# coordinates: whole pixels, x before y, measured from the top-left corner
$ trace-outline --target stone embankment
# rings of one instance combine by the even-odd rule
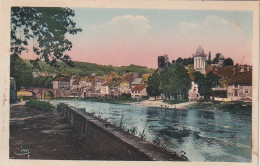
[[[16,155],[14,150],[21,148],[25,148],[30,150],[30,159],[44,159],[67,160],[110,160],[143,161],[151,160],[168,161],[187,161],[188,159],[182,154],[168,151],[131,134],[100,119],[86,113],[80,109],[73,107],[68,107],[60,112],[54,111],[44,112],[25,107],[23,104],[13,105],[12,104],[10,112],[10,147],[9,145],[10,158],[17,159],[27,159],[28,156]]]
[[[186,161],[188,160],[184,155],[177,152],[168,151],[144,140],[125,131],[118,127],[116,127],[106,122],[101,119],[94,117],[83,110],[75,107],[68,107],[60,112],[70,120],[71,125],[81,133],[81,135],[86,137],[88,139],[98,139],[101,146],[101,149],[105,147],[104,150],[112,153],[117,153],[121,154],[126,152],[127,150],[131,150],[132,152],[144,157],[145,159],[159,161]],[[113,147],[118,147],[115,152]],[[106,142],[109,144],[104,145],[104,142]]]

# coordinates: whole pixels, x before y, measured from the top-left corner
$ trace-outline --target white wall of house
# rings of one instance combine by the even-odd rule
[[[192,83],[191,89],[189,91],[189,100],[197,100],[201,98],[202,98],[202,95],[201,97],[198,91],[198,83],[197,85],[194,81],[190,82]]]
[[[228,97],[235,98],[239,98],[237,99],[242,98],[240,99],[244,98],[248,98],[252,99],[252,87],[251,85],[241,84],[229,84],[228,88],[228,92],[227,93]]]
[[[146,88],[142,89],[144,90],[138,91],[131,91],[131,98],[136,99],[140,99],[145,96],[147,96]]]
[[[53,89],[59,89],[58,81],[53,81]]]
[[[109,95],[109,87],[107,86],[101,86],[100,91],[102,97],[106,95]]]

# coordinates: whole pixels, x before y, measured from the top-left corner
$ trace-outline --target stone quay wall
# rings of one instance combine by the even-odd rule
[[[169,151],[165,149],[159,147],[127,132],[122,129],[111,124],[106,122],[100,118],[94,117],[90,114],[85,112],[85,110],[70,106],[66,106],[59,112],[68,119],[73,127],[78,131],[85,141],[89,141],[89,145],[94,147],[88,148],[92,150],[88,152],[93,155],[98,154],[104,156],[104,160],[108,156],[114,155],[116,159],[124,160],[124,156],[127,156],[128,159],[140,161],[188,161],[188,158],[181,153]]]

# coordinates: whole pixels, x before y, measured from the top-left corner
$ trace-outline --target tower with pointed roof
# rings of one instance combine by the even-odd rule
[[[196,52],[196,53],[193,54],[194,62],[194,69],[197,71],[201,72],[203,74],[207,73],[205,72],[206,62],[206,53],[205,55],[204,51],[201,46],[199,46]]]

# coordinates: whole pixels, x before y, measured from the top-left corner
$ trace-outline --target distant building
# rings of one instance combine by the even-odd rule
[[[235,73],[228,85],[228,89],[227,94],[228,92],[228,97],[232,99],[232,101],[252,101],[252,69],[249,68],[251,67],[240,66],[239,71]]]
[[[100,91],[101,95],[101,97],[108,97],[108,96],[110,93],[110,89],[109,88],[110,84],[114,83],[113,82],[113,78],[111,78],[109,79],[101,85]]]
[[[193,54],[194,62],[194,69],[197,71],[202,72],[200,73],[205,74],[206,60],[206,54],[205,54],[203,49],[202,49],[200,45],[199,47],[196,52],[196,53]]]
[[[53,89],[62,89],[69,90],[70,88],[70,77],[68,76],[56,76],[58,77],[54,78],[53,83]]]
[[[144,99],[142,98],[147,97],[146,86],[147,85],[139,85],[135,86],[135,87],[131,89],[131,98],[141,100],[139,99]]]
[[[134,87],[141,84],[143,79],[144,78],[135,78],[132,82],[131,84],[131,88],[135,88]]]
[[[192,84],[191,88],[188,93],[189,94],[188,96],[189,100],[198,100],[204,97],[202,97],[202,95],[201,97],[198,91],[198,83],[197,85],[194,81],[195,79],[195,77],[193,73],[189,73],[189,76]]]
[[[218,63],[212,64],[211,65],[211,66],[220,67],[224,66],[224,61],[225,59],[223,55],[221,54],[218,59]]]

